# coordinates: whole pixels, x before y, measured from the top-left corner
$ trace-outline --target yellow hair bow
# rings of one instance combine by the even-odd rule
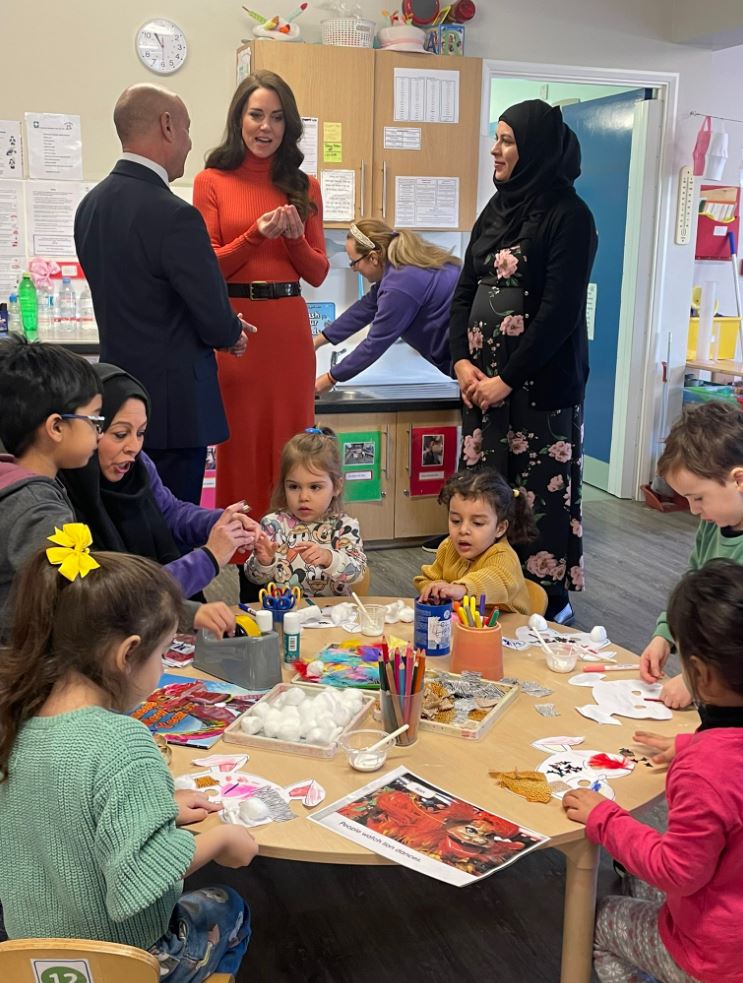
[[[92,543],[92,537],[89,527],[83,523],[65,523],[61,530],[55,527],[55,534],[47,538],[51,542],[60,544],[46,549],[47,558],[52,565],[59,565],[59,572],[70,581],[76,580],[78,576],[83,578],[92,570],[101,566],[89,553],[89,548]]]

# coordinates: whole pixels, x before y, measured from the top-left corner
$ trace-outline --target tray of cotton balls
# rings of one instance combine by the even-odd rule
[[[340,736],[357,728],[375,702],[375,697],[356,689],[340,689],[313,684],[280,683],[226,729],[223,736],[226,742],[301,755],[328,758],[335,756]]]

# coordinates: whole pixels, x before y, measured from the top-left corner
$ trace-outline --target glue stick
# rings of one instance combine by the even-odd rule
[[[284,662],[287,664],[292,664],[298,660],[300,655],[300,627],[301,621],[298,612],[292,611],[288,611],[284,614],[283,623],[283,644]]]

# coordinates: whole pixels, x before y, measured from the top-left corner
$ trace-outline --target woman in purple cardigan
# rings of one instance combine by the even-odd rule
[[[67,490],[78,520],[91,527],[95,549],[131,553],[153,559],[162,564],[179,584],[186,598],[198,593],[214,578],[236,550],[252,547],[258,524],[240,511],[243,502],[222,510],[204,509],[176,498],[163,484],[152,461],[141,449],[150,408],[148,394],[136,379],[116,366],[99,363],[92,366],[102,382],[104,423],[96,454],[84,469],[60,471],[59,476]]]
[[[316,395],[325,392],[336,383],[349,380],[376,361],[399,337],[445,374],[451,376],[451,361],[448,338],[449,308],[459,276],[460,261],[448,252],[428,242],[409,230],[396,231],[377,219],[363,219],[350,227],[346,241],[349,266],[372,284],[371,290],[314,339],[315,349],[328,342],[336,345],[367,325],[371,325],[367,337],[345,358],[316,380]]]

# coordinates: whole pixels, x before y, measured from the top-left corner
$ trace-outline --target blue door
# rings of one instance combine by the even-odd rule
[[[586,481],[606,489],[611,449],[618,343],[630,166],[635,105],[654,96],[652,90],[645,88],[563,107],[563,117],[579,138],[582,152],[582,173],[574,186],[593,212],[598,232],[598,249],[590,281],[595,287],[595,316],[593,337],[589,342],[590,373],[585,402],[585,429]]]

